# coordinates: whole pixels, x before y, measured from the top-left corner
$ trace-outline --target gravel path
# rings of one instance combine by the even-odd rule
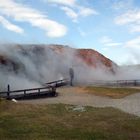
[[[140,93],[137,93],[126,97],[121,99],[111,99],[107,97],[102,97],[89,94],[81,93],[80,92],[78,88],[74,88],[67,87],[63,88],[58,89],[59,95],[58,97],[41,99],[30,100],[18,101],[23,103],[40,104],[53,104],[60,103],[76,105],[86,106],[101,107],[112,107],[120,109],[124,111],[125,112],[139,116],[140,116]]]

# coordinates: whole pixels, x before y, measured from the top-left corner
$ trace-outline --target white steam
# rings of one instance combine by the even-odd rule
[[[11,88],[14,89],[20,89],[38,87],[48,82],[57,80],[65,78],[69,78],[69,68],[73,68],[74,72],[74,83],[77,84],[87,84],[91,83],[96,80],[107,80],[130,79],[140,79],[140,72],[138,68],[133,69],[127,68],[129,67],[118,68],[115,66],[114,68],[116,72],[115,74],[109,70],[106,66],[102,65],[101,65],[100,61],[99,64],[96,68],[89,66],[79,58],[77,56],[75,49],[73,49],[68,47],[48,46],[50,47],[43,45],[8,45],[2,45],[1,43],[0,48],[0,90],[6,90],[8,84],[10,84]]]

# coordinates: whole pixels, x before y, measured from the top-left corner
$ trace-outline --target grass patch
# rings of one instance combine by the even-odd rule
[[[76,106],[60,104],[54,105],[30,105],[14,103],[7,101],[0,101],[0,139],[3,140],[61,140],[110,140],[108,139],[115,140],[128,140],[132,139],[139,140],[140,138],[140,118],[135,116],[124,113],[116,109],[110,108],[101,108],[85,107],[85,112],[73,111],[73,109]]]
[[[109,87],[98,87],[91,86],[83,88],[84,89],[86,93],[88,93],[100,96],[106,96],[112,98],[122,98],[128,95],[140,92],[140,89],[130,88],[119,88],[111,87],[113,88]]]

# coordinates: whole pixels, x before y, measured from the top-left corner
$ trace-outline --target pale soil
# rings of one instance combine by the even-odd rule
[[[95,95],[84,93],[86,94],[79,94],[83,92],[84,91],[80,88],[76,87],[63,87],[65,88],[61,88],[57,89],[57,92],[60,94],[56,97],[50,98],[36,99],[34,100],[30,100],[18,101],[23,103],[40,104],[53,104],[60,103],[76,105],[86,106],[101,107],[112,107],[120,109],[125,112],[139,116],[140,116],[140,93],[135,93],[137,94],[130,95],[121,99],[113,99],[106,97],[95,96]]]

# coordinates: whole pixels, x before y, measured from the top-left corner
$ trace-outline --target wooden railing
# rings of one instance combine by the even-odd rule
[[[93,84],[95,85],[99,85],[112,86],[140,86],[140,80],[115,80],[109,81],[105,81],[99,80],[101,81],[94,81]]]
[[[55,96],[57,95],[56,90],[57,87],[63,86],[67,84],[68,84],[68,80],[66,79],[62,79],[64,80],[59,80],[47,83],[44,84],[44,87],[36,88],[29,89],[17,90],[12,90],[11,92],[10,87],[10,85],[8,85],[7,90],[8,91],[0,92],[0,97],[6,98],[8,99],[15,98],[13,99],[26,98],[32,97],[47,96]]]
[[[63,80],[59,80],[51,82],[46,83],[45,82],[44,87],[45,85],[50,86],[58,87],[63,86],[69,84],[69,80],[67,79],[61,79]]]

